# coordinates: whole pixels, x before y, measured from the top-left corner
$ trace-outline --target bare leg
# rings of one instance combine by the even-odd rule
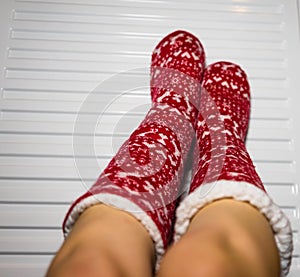
[[[280,264],[278,252],[272,231],[269,224],[262,214],[253,207],[247,203],[237,201],[230,199],[223,199],[207,205],[196,214],[191,223],[187,232],[167,253],[162,262],[158,277],[179,277],[183,276],[190,277],[194,276],[201,277],[223,277],[228,276],[232,277],[236,276],[251,277],[271,277],[280,276]]]
[[[154,261],[154,247],[151,239],[145,228],[132,216],[125,212],[100,204],[87,209],[79,218],[70,234],[52,262],[46,277],[52,277],[56,276],[63,277],[68,276],[72,277],[83,276],[94,277],[92,276],[116,277],[123,276],[138,277],[143,276],[148,277],[152,276]]]

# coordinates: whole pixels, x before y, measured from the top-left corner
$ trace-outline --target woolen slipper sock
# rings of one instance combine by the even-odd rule
[[[151,88],[152,106],[144,119],[139,126],[130,136],[104,170],[90,190],[76,200],[70,208],[65,218],[63,225],[64,235],[68,235],[77,219],[84,210],[93,205],[103,203],[128,212],[138,219],[145,227],[154,241],[156,250],[157,260],[159,260],[166,248],[170,239],[175,210],[175,206],[183,173],[184,166],[194,133],[195,123],[197,118],[200,95],[200,86],[204,68],[205,54],[202,46],[198,39],[188,32],[182,31],[176,31],[163,38],[153,51],[151,66],[151,78],[150,82]]]
[[[290,266],[293,246],[291,225],[288,219],[278,206],[274,203],[267,193],[247,151],[244,142],[248,126],[250,111],[250,89],[246,74],[239,66],[228,62],[217,62],[205,68],[202,84],[201,99],[196,130],[197,143],[199,151],[195,157],[192,178],[188,196],[182,200],[176,212],[176,218],[174,239],[175,243],[186,231],[190,223],[191,218],[203,207],[209,203],[224,198],[231,198],[241,201],[248,202],[259,210],[268,220],[273,230],[281,261],[281,268],[282,276],[287,274]]]

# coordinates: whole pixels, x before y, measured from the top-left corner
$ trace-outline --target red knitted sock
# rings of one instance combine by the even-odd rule
[[[122,146],[95,183],[88,192],[76,200],[67,213],[63,226],[64,233],[67,236],[78,217],[86,208],[98,203],[104,203],[126,211],[132,214],[145,226],[155,243],[158,259],[163,254],[170,238],[170,232],[174,218],[175,204],[178,197],[180,181],[182,177],[183,168],[190,146],[194,132],[194,126],[197,117],[200,94],[199,93],[205,58],[203,47],[197,38],[185,31],[176,31],[163,39],[156,47],[152,55],[151,72],[151,88],[152,106],[145,118],[139,126]]]
[[[273,229],[277,245],[280,253],[282,270],[283,274],[287,274],[290,265],[292,249],[292,233],[289,221],[278,206],[274,204],[266,192],[247,151],[244,142],[248,126],[250,111],[250,89],[245,72],[237,65],[227,62],[219,62],[206,67],[202,83],[203,87],[196,131],[197,139],[200,155],[195,157],[193,177],[188,195],[180,204],[177,210],[177,218],[175,226],[175,241],[179,239],[185,232],[193,215],[203,206],[215,200],[223,198],[232,198],[250,203],[263,213],[269,221]]]

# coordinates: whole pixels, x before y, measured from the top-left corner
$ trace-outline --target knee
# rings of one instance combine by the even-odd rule
[[[64,277],[70,277],[97,276],[104,276],[117,277],[121,276],[121,274],[116,263],[113,263],[112,259],[107,255],[105,253],[101,253],[98,249],[90,245],[91,246],[79,246],[71,251],[61,259],[53,263],[47,274],[47,277],[57,277],[55,276]]]
[[[197,276],[198,277],[208,277],[206,276],[214,277],[239,276],[232,264],[230,252],[230,247],[227,243],[226,238],[219,232],[211,232],[203,232],[201,240],[199,240],[197,234],[190,234],[185,236],[177,243],[172,247],[163,260],[161,266],[158,276],[161,277],[165,277],[169,276],[176,277],[182,276],[191,277]]]
[[[173,257],[165,260],[161,267],[157,277],[183,277],[181,276],[190,277],[196,277],[194,276],[201,277],[222,277],[229,276],[231,277],[235,275],[228,273],[228,265],[225,264],[224,261],[217,259],[216,258],[212,259],[208,257],[204,257],[200,260],[188,256],[188,257],[177,259]]]

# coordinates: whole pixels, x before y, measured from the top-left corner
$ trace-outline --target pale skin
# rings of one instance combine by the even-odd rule
[[[209,204],[197,212],[184,236],[168,250],[162,261],[157,277],[207,277],[233,277],[237,276],[250,277],[273,277],[280,276],[280,265],[278,252],[270,226],[264,216],[248,203],[241,202],[230,199],[222,199]],[[153,276],[155,262],[154,245],[148,233],[141,223],[136,220],[132,215],[114,208],[100,204],[89,208],[80,216],[69,236],[65,241],[50,265],[46,277],[95,277],[148,277]]]

